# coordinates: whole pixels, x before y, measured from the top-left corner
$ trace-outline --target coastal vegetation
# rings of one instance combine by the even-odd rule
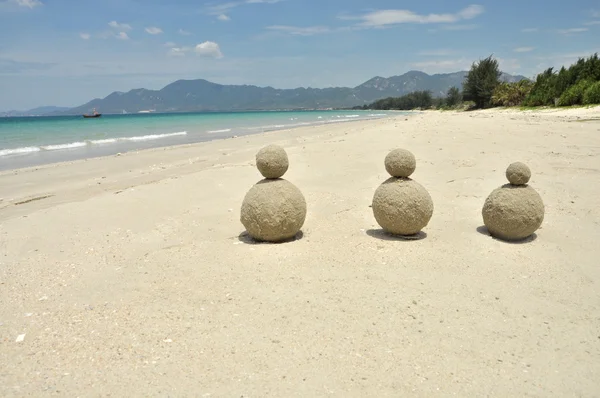
[[[553,68],[549,68],[537,75],[534,81],[526,79],[514,82],[502,82],[498,61],[491,56],[473,63],[462,84],[462,91],[456,87],[451,87],[445,97],[439,97],[433,98],[430,91],[416,91],[400,97],[391,97],[375,101],[371,105],[364,105],[361,109],[401,110],[428,109],[483,109],[493,107],[507,107],[524,106],[528,107],[590,105],[600,104],[600,60],[597,53],[587,58],[581,58],[568,68],[563,67],[556,73]]]

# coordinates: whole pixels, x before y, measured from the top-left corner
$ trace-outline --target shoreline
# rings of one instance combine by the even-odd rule
[[[34,396],[51,393],[74,396],[94,394],[136,396],[170,395],[255,396],[482,396],[597,396],[600,392],[597,376],[600,372],[600,275],[597,237],[600,232],[600,142],[598,109],[551,114],[512,112],[425,112],[414,116],[306,127],[189,145],[132,152],[123,155],[0,172],[0,365],[0,392],[0,396]],[[281,244],[257,244],[244,237],[239,212],[245,193],[262,178],[254,165],[256,152],[267,144],[283,145],[291,163],[284,177],[299,188],[306,199],[308,211],[301,239]],[[400,241],[381,233],[370,207],[375,189],[388,178],[383,160],[391,148],[408,148],[418,162],[412,178],[429,191],[435,211],[420,240]],[[531,240],[514,244],[491,238],[482,227],[481,207],[491,191],[506,183],[505,168],[514,161],[524,161],[533,171],[529,184],[539,193],[546,205],[544,223]]]
[[[346,115],[342,119],[338,114],[337,119],[322,119],[320,115],[317,120],[309,121],[305,120],[294,123],[285,122],[281,120],[265,120],[264,123],[275,123],[266,125],[254,126],[250,120],[250,125],[231,127],[202,131],[198,131],[195,124],[178,125],[167,132],[156,132],[152,135],[142,131],[139,136],[125,135],[106,136],[91,138],[83,136],[74,137],[69,141],[47,144],[36,144],[28,143],[26,147],[0,149],[0,171],[9,170],[73,160],[94,158],[147,149],[191,144],[275,131],[286,130],[301,127],[325,125],[349,122],[355,117],[359,120],[375,120],[388,117],[394,117],[393,112],[388,112],[376,114],[371,112],[357,111],[358,115]],[[182,115],[188,117],[201,116],[206,114],[187,113],[189,114],[158,114],[150,117],[177,117]],[[276,111],[271,114],[281,114],[286,112]],[[416,112],[401,112],[406,115]],[[242,112],[253,115],[257,112]],[[308,114],[312,113],[308,111],[300,114]],[[93,123],[88,126],[97,127]],[[318,114],[323,112],[313,111]],[[343,111],[349,113],[354,111]],[[224,113],[213,113],[219,115]]]

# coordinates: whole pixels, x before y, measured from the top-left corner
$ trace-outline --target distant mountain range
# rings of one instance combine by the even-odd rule
[[[95,99],[83,105],[68,110],[59,108],[48,111],[44,114],[64,115],[89,113],[93,108],[104,114],[138,113],[143,112],[175,112],[220,111],[311,109],[347,108],[371,103],[381,98],[402,96],[414,91],[430,90],[434,97],[444,96],[450,87],[454,86],[460,88],[468,72],[464,71],[446,74],[429,75],[419,71],[411,71],[401,75],[387,78],[375,77],[354,88],[341,87],[320,89],[312,88],[280,89],[247,85],[221,85],[201,79],[195,80],[178,80],[159,90],[135,89],[125,93],[116,91],[102,99]],[[513,82],[523,80],[525,76],[513,76],[503,73],[501,77],[502,81]]]
[[[41,116],[61,112],[67,111],[72,108],[65,107],[47,106],[39,107],[25,111],[18,111],[14,110],[6,112],[0,112],[0,117],[7,117],[30,116]]]

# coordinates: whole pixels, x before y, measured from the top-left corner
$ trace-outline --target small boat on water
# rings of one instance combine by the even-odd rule
[[[97,112],[95,108],[94,109],[92,114],[84,114],[83,117],[86,118],[97,118],[101,116],[102,114]]]

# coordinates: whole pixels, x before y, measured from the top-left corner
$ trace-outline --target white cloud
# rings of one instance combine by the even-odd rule
[[[600,20],[596,20],[594,21],[590,21],[583,24],[587,26],[600,25]]]
[[[217,19],[221,21],[230,21],[231,18],[225,14],[220,14]]]
[[[223,55],[218,44],[214,42],[210,41],[206,41],[195,46],[194,50],[198,55],[207,57],[211,57],[219,59],[219,58],[223,58]]]
[[[341,19],[358,20],[362,21],[359,25],[367,27],[382,27],[390,25],[412,23],[422,24],[445,23],[455,23],[462,20],[471,20],[484,12],[484,7],[480,5],[471,5],[454,14],[433,14],[421,15],[409,10],[381,10],[372,12],[356,17],[340,17]]]
[[[92,36],[88,33],[80,33],[80,35],[79,35],[81,39],[85,40],[89,40],[91,37]]]
[[[179,29],[178,32],[181,35],[187,36],[191,34],[191,33],[183,29]]]
[[[561,29],[557,31],[561,34],[569,34],[580,33],[585,32],[589,30],[588,28],[571,28],[567,29]]]
[[[512,51],[519,53],[524,53],[533,51],[536,48],[532,47],[520,47],[516,48]]]
[[[281,25],[275,25],[273,26],[269,26],[265,29],[283,32],[288,33],[292,35],[305,36],[310,36],[312,35],[326,33],[330,31],[329,27],[323,26],[300,27]]]
[[[128,31],[132,30],[132,27],[128,24],[123,23],[119,23],[116,21],[112,21],[107,24],[112,28],[113,28],[117,29],[121,31]]]
[[[162,29],[161,29],[157,27],[148,27],[144,29],[148,34],[155,35],[163,33]]]
[[[24,7],[26,7],[32,9],[39,6],[42,6],[43,4],[41,1],[37,0],[13,0],[13,2],[19,6]]]
[[[120,32],[115,35],[115,36],[117,39],[124,40],[129,40],[129,37],[127,33],[125,32]]]
[[[539,29],[537,28],[525,28],[521,30],[521,32],[526,33],[531,33],[538,32]]]
[[[177,45],[176,43],[172,42],[168,41],[170,42],[167,42],[163,45],[166,47],[176,47]]]
[[[596,10],[591,10],[591,16],[595,18],[600,18],[600,11]]]

